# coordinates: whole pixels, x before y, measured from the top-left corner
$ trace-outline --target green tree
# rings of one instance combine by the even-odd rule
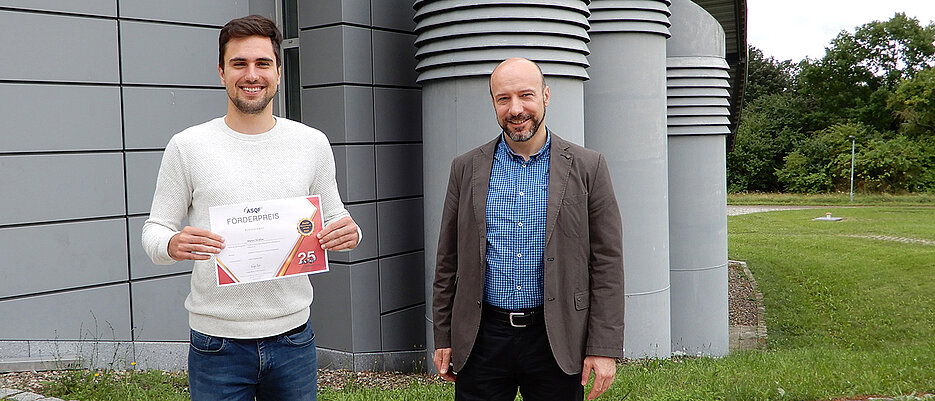
[[[776,171],[776,176],[784,185],[787,191],[803,193],[820,193],[843,189],[849,187],[851,144],[849,137],[864,138],[868,136],[866,128],[858,124],[838,124],[820,131],[800,143],[797,148],[784,157],[783,167]]]
[[[888,101],[888,107],[895,115],[900,123],[900,133],[916,139],[931,138],[935,137],[935,68],[929,68],[918,73],[914,78],[905,80],[899,85]]]
[[[922,26],[917,19],[908,17],[903,13],[897,13],[889,21],[874,21],[858,27],[853,34],[843,30],[831,43],[822,59],[814,61],[806,60],[802,62],[797,88],[800,93],[812,99],[817,107],[813,112],[816,118],[826,120],[829,125],[850,121],[859,121],[881,131],[895,131],[896,121],[887,108],[887,101],[900,82],[912,78],[920,71],[935,64],[935,25]]]
[[[792,89],[797,72],[796,65],[790,60],[778,61],[772,57],[766,57],[762,51],[754,46],[750,46],[748,58],[747,81],[744,91],[744,101],[749,104],[766,95],[786,92]]]

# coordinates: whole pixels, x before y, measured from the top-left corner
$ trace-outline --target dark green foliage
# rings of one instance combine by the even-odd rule
[[[935,191],[935,68],[935,24],[921,25],[917,19],[898,13],[886,21],[875,21],[856,28],[855,32],[842,31],[828,46],[825,56],[818,60],[806,59],[794,65],[790,60],[779,62],[752,47],[750,53],[747,100],[727,163],[729,191],[787,191],[803,193],[822,193],[848,190],[850,182],[850,134],[857,138],[855,185],[857,190],[897,193],[911,191]]]

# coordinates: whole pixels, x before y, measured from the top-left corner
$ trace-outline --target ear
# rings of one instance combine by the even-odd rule
[[[548,106],[549,105],[550,93],[550,88],[547,86],[545,86],[543,92],[543,100],[544,106]]]
[[[221,65],[219,63],[218,65],[218,70],[219,76],[221,80],[222,84],[225,84],[225,80],[224,71]]]

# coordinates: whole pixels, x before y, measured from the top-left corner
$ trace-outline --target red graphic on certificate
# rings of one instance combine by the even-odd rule
[[[209,211],[213,231],[225,237],[227,246],[215,257],[218,285],[231,285],[268,280],[297,275],[321,273],[329,270],[326,251],[322,249],[317,236],[323,225],[319,195],[212,207]]]

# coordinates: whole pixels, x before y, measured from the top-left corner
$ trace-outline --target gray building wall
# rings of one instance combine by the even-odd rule
[[[230,19],[256,12],[276,19],[275,0],[208,0],[202,1],[92,0],[80,2],[0,0],[0,22],[4,37],[0,50],[12,57],[0,65],[0,117],[5,123],[0,136],[0,264],[5,276],[0,285],[0,359],[81,354],[94,365],[137,363],[143,367],[184,368],[189,328],[183,302],[189,291],[191,262],[156,267],[139,246],[141,227],[148,215],[162,151],[173,133],[226,113],[226,94],[217,74],[217,38],[220,27]],[[325,132],[333,144],[341,195],[364,232],[364,241],[356,251],[330,254],[333,272],[312,278],[316,291],[313,315],[324,366],[414,369],[424,350],[423,243],[419,222],[422,218],[421,93],[415,82],[412,10],[410,1],[298,1],[301,75],[301,120]],[[102,351],[102,343],[120,352]]]
[[[320,366],[353,367],[357,369],[406,369],[421,368],[424,347],[423,234],[419,223],[422,218],[422,165],[421,90],[416,83],[413,11],[410,0],[305,0],[298,2],[298,25],[300,30],[301,92],[302,121],[325,132],[332,144],[335,155],[339,193],[363,231],[363,241],[357,249],[344,253],[330,253],[331,273],[311,276],[315,290],[312,317],[320,351]]]

